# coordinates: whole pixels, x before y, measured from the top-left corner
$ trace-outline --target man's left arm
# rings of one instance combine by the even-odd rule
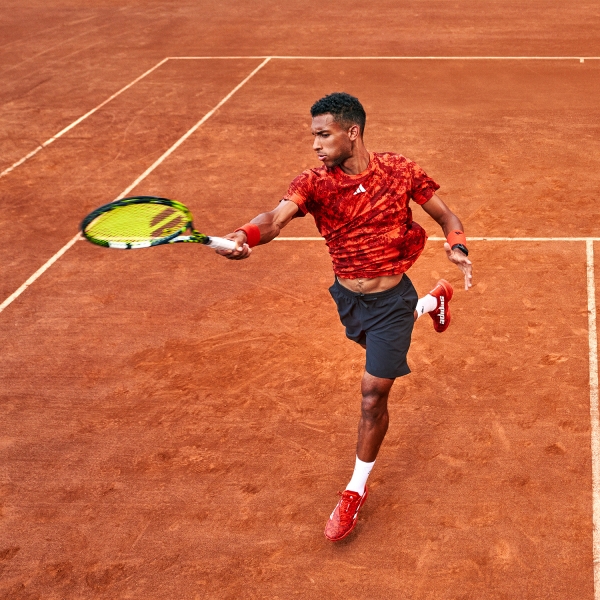
[[[421,205],[424,210],[440,225],[444,233],[444,236],[452,242],[452,248],[450,243],[446,242],[444,246],[448,259],[455,264],[463,272],[465,280],[465,290],[468,290],[472,285],[472,264],[461,247],[466,251],[466,246],[464,243],[464,231],[460,220],[435,193],[428,201]],[[458,233],[463,234],[462,238],[456,237]]]

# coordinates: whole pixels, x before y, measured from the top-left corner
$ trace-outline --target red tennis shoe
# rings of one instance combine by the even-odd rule
[[[444,279],[440,279],[434,289],[428,293],[437,299],[437,308],[429,313],[434,322],[433,325],[436,332],[444,332],[450,324],[451,318],[449,303],[453,295],[453,289],[450,283]]]
[[[325,529],[325,536],[331,541],[338,541],[349,535],[356,525],[358,513],[367,498],[368,492],[366,485],[362,496],[355,492],[347,490],[343,492],[338,492],[341,497],[337,505],[331,515]]]

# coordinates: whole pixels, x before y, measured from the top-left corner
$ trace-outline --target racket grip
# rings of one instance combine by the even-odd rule
[[[236,250],[237,246],[236,242],[223,238],[210,236],[207,243],[205,245],[215,249],[226,250]]]

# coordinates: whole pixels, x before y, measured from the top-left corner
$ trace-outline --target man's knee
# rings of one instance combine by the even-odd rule
[[[387,415],[387,402],[390,390],[395,380],[378,378],[365,372],[363,379],[361,388],[362,394],[361,410],[364,417],[368,419],[375,420],[381,419]]]
[[[384,399],[371,396],[363,396],[361,406],[361,411],[363,418],[372,421],[378,421],[387,416],[387,398]]]

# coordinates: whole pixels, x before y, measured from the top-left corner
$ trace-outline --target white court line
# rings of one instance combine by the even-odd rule
[[[462,61],[493,60],[505,61],[510,60],[526,61],[530,60],[539,61],[570,61],[575,60],[581,62],[588,60],[600,60],[600,57],[592,56],[304,56],[282,55],[273,55],[269,56],[171,56],[168,60],[191,60],[230,59],[262,59],[267,58],[283,60],[400,60],[407,61],[430,60],[458,60]]]
[[[587,242],[600,241],[600,237],[487,237],[476,237],[468,236],[468,241],[510,242]],[[273,241],[324,241],[323,237],[277,237]],[[432,236],[427,241],[446,241],[447,238]]]
[[[58,139],[63,135],[104,106],[158,68],[169,59],[165,58],[158,63],[153,67],[122,88],[97,106],[76,120],[39,146],[6,169],[0,173],[0,179],[8,174],[16,168]]]
[[[484,236],[486,237],[469,237],[469,240],[476,241],[507,241],[530,242],[577,242],[600,241],[600,237],[490,237]],[[445,241],[445,238],[439,237],[429,237],[428,239],[432,241]]]
[[[0,313],[17,298],[51,266],[64,254],[70,249],[81,236],[78,233],[64,246],[30,277],[14,292],[0,304]]]
[[[600,533],[599,528],[600,508],[600,417],[598,403],[598,346],[596,321],[597,313],[596,309],[593,241],[586,241],[587,270],[588,322],[589,346],[589,381],[590,391],[591,451],[592,468],[593,530],[593,555],[595,599],[600,595]]]
[[[323,237],[317,236],[319,237],[277,237],[272,241],[324,241]]]
[[[174,144],[139,177],[119,195],[116,199],[122,198],[126,195],[155,169],[176,149],[187,139],[246,83],[261,69],[271,60],[267,58],[256,68],[212,109]],[[17,298],[34,282],[71,247],[73,246],[78,239],[82,239],[79,233],[64,246],[32,275],[29,279],[4,301],[0,305],[0,313]]]

